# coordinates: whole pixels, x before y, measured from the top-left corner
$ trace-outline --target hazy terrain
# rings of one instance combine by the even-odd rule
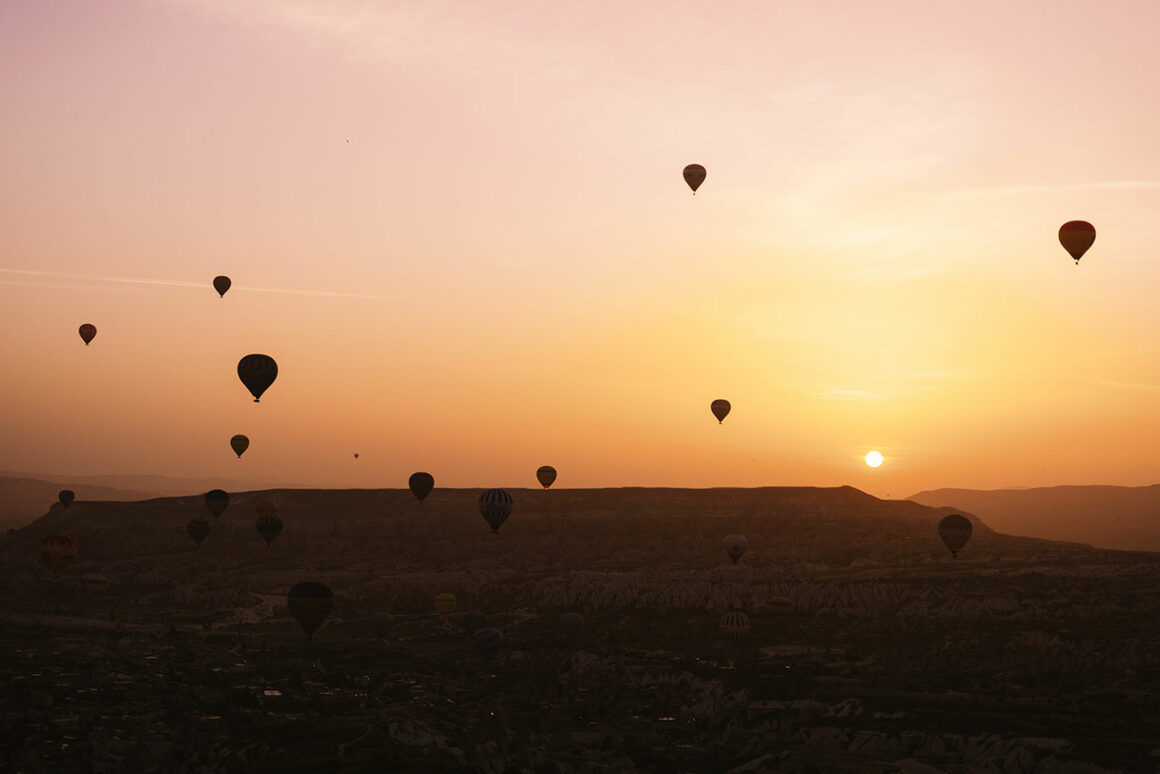
[[[1024,489],[978,490],[945,488],[920,492],[908,499],[927,505],[954,507],[977,515],[997,530],[1005,533],[1087,543],[1103,548],[1160,551],[1160,485],[1141,487],[1101,486],[1063,486]]]
[[[99,501],[125,501],[151,499],[161,496],[155,492],[125,489],[89,483],[80,483],[70,480],[53,481],[26,477],[0,476],[0,531],[26,525],[45,513],[50,505],[58,502],[58,494],[63,489],[73,489],[78,500]]]
[[[51,512],[0,542],[0,669],[11,688],[0,708],[0,758],[25,771],[460,771],[520,772],[673,771],[1093,773],[1155,771],[1160,710],[1160,556],[1000,535],[976,521],[974,539],[955,561],[934,534],[944,510],[905,501],[883,501],[851,489],[514,490],[514,515],[494,536],[477,513],[477,490],[435,490],[421,510],[408,491],[273,491],[238,494],[199,548],[184,533],[189,518],[209,516],[199,496],[130,503],[80,502]],[[286,612],[285,591],[302,579],[325,581],[336,594],[334,613],[309,643]],[[498,656],[484,662],[464,634],[463,611],[483,611],[506,637]],[[79,556],[57,581],[36,558],[40,539],[58,531],[78,540]],[[253,505],[266,498],[275,501],[286,528],[269,549],[255,531]],[[732,641],[717,630],[720,615],[735,606],[751,616],[752,631]],[[733,567],[720,543],[732,531],[747,535],[750,551]],[[394,613],[395,626],[383,642],[371,635],[370,615]],[[433,596],[454,592],[459,611],[445,619],[434,614]],[[569,635],[556,621],[567,610],[585,615],[583,631]],[[89,594],[80,578],[101,572],[112,584],[105,594]],[[768,606],[774,595],[792,598],[796,612],[777,616]]]

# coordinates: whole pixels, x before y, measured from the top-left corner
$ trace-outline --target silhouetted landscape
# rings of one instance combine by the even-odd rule
[[[1160,681],[1160,556],[1000,534],[975,519],[970,545],[952,560],[934,530],[948,509],[874,497],[846,488],[514,490],[513,519],[494,535],[473,511],[479,490],[435,490],[421,505],[405,490],[277,490],[236,494],[200,547],[184,536],[183,525],[206,510],[198,497],[59,505],[2,541],[5,699],[1,756],[21,771],[219,770],[224,771],[434,771],[1122,772],[1154,771],[1160,711],[1147,687]],[[321,580],[334,591],[334,611],[310,641],[286,611],[286,590],[302,579]],[[78,557],[57,580],[37,560],[37,546],[53,532],[75,537]],[[476,654],[464,625],[477,612],[504,635],[490,659]],[[273,501],[286,528],[268,548],[255,530],[254,504]],[[731,609],[747,613],[752,629],[739,636],[719,632],[718,620]],[[720,543],[730,532],[746,535],[749,550],[732,566]],[[371,617],[384,611],[394,618],[388,634],[377,638]],[[82,580],[96,572],[108,580],[108,590],[93,594]],[[435,596],[454,594],[455,612],[437,614]],[[583,626],[565,630],[560,616],[581,613]]]

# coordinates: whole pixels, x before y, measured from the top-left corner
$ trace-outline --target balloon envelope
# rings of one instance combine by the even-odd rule
[[[215,489],[207,492],[204,497],[206,505],[212,516],[216,519],[221,515],[228,506],[229,501],[229,497],[228,493],[220,489]]]
[[[415,472],[409,478],[409,488],[421,503],[432,491],[435,483],[432,475],[424,472]]]
[[[737,637],[748,633],[750,629],[750,619],[746,614],[740,611],[735,610],[725,613],[720,620],[720,631],[733,637]]]
[[[794,613],[794,606],[792,600],[784,596],[775,596],[770,601],[768,605],[768,610],[775,615],[787,615]]]
[[[313,581],[299,582],[289,590],[287,597],[288,610],[310,639],[331,612],[334,602],[333,592],[324,583]]]
[[[230,438],[230,446],[236,454],[239,459],[249,446],[250,442],[247,436],[242,434],[236,434]]]
[[[723,419],[731,412],[731,405],[729,401],[724,399],[717,399],[711,402],[711,412],[718,420],[720,425],[723,421]]]
[[[747,549],[747,541],[745,536],[735,534],[727,536],[724,540],[724,548],[735,565]]]
[[[40,548],[40,555],[43,562],[50,568],[54,576],[58,577],[77,555],[77,544],[72,538],[61,535],[49,535],[42,540]]]
[[[560,615],[558,620],[559,626],[566,636],[574,637],[580,634],[584,627],[584,616],[575,612],[568,612]]]
[[[682,173],[685,181],[695,194],[697,190],[704,181],[707,174],[706,170],[701,164],[690,164],[685,167]]]
[[[457,601],[455,595],[450,593],[444,592],[435,596],[435,607],[437,612],[441,615],[450,615],[456,612],[457,606]]]
[[[512,508],[512,497],[505,489],[494,488],[484,491],[479,498],[479,508],[483,517],[491,527],[494,534],[510,515]]]
[[[97,332],[96,326],[87,323],[81,325],[78,330],[79,334],[86,346],[94,339]]]
[[[275,513],[262,513],[256,521],[256,528],[259,534],[269,547],[282,530],[283,526],[282,520]]]
[[[58,499],[64,508],[68,508],[75,499],[75,492],[65,488],[58,493]]]
[[[964,548],[971,536],[973,530],[971,522],[963,516],[958,514],[951,514],[942,519],[938,526],[938,532],[940,537],[953,556],[957,558],[957,553]]]
[[[503,641],[503,634],[498,630],[491,627],[485,627],[476,630],[471,635],[473,645],[478,655],[485,660],[491,658],[498,650]]]
[[[237,367],[238,376],[254,397],[254,402],[258,402],[262,394],[270,387],[277,377],[279,368],[273,358],[263,354],[248,354],[240,360]]]
[[[211,526],[208,520],[197,518],[190,521],[187,525],[187,533],[192,540],[199,546],[208,536],[211,530]]]
[[[537,479],[542,486],[546,490],[553,484],[557,477],[557,472],[555,468],[548,465],[544,465],[537,469],[536,474]]]
[[[232,283],[229,277],[223,275],[219,275],[214,278],[212,282],[214,288],[219,294],[222,298],[232,285]]]
[[[1086,221],[1069,221],[1061,226],[1058,236],[1061,244],[1077,263],[1092,245],[1096,235],[1094,227]]]

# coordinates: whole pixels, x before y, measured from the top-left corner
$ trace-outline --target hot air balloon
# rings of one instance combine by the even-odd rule
[[[218,292],[220,297],[224,297],[225,293],[230,289],[232,283],[229,277],[223,275],[219,275],[214,278],[212,282],[214,289]]]
[[[200,518],[195,518],[190,521],[187,526],[187,532],[190,537],[199,547],[208,536],[211,530],[210,521]]]
[[[333,591],[323,583],[315,581],[304,581],[296,584],[288,591],[287,604],[289,611],[310,639],[331,612],[334,602]]]
[[[774,596],[766,607],[771,614],[782,616],[792,614],[795,610],[792,600],[784,596]]]
[[[711,412],[718,420],[720,425],[723,421],[723,419],[731,412],[731,405],[729,401],[724,399],[717,399],[711,402]]]
[[[946,546],[951,552],[953,557],[957,558],[957,553],[964,548],[971,536],[973,528],[971,522],[963,516],[958,514],[952,514],[945,517],[939,522],[938,531],[940,537]]]
[[[536,474],[537,479],[546,491],[553,484],[557,477],[557,472],[555,468],[548,465],[544,465],[537,469]]]
[[[720,631],[728,635],[732,638],[737,638],[749,632],[750,628],[750,618],[744,613],[735,609],[724,614],[720,621]]]
[[[488,660],[495,655],[503,641],[503,634],[498,630],[491,627],[484,627],[473,632],[471,636],[473,645],[477,654],[484,660]]]
[[[359,458],[360,454],[356,452],[356,453],[353,454],[354,459],[356,460]]]
[[[1087,221],[1070,221],[1062,225],[1058,234],[1060,243],[1078,264],[1080,259],[1092,245],[1096,236],[1095,228]]]
[[[492,626],[490,619],[482,613],[477,611],[473,611],[464,614],[463,621],[465,630],[468,635],[471,635],[478,630]]]
[[[220,489],[215,489],[207,492],[204,497],[205,503],[214,519],[217,519],[224,511],[228,507],[229,497],[228,493]]]
[[[268,515],[276,514],[277,510],[276,504],[272,501],[268,499],[259,501],[255,504],[254,509],[255,513],[262,515]]]
[[[243,434],[236,434],[230,438],[230,446],[236,454],[239,459],[249,446],[250,442],[247,436]]]
[[[274,513],[262,513],[258,518],[256,522],[256,528],[262,538],[269,547],[282,530],[283,524],[280,518]]]
[[[393,618],[390,613],[381,612],[374,614],[371,618],[371,627],[377,637],[381,639],[386,637],[393,625]]]
[[[580,613],[572,612],[567,612],[560,615],[558,621],[559,627],[564,634],[569,637],[576,637],[581,633],[584,627],[584,617]]]
[[[98,575],[89,575],[84,577],[85,588],[91,593],[96,594],[100,594],[106,592],[109,587],[109,582],[105,577]]]
[[[86,346],[94,339],[97,332],[96,327],[89,323],[81,325],[78,330],[79,334]]]
[[[238,376],[254,397],[254,402],[260,402],[260,396],[270,387],[277,377],[279,368],[273,358],[263,354],[248,354],[240,360],[237,367]]]
[[[706,170],[701,164],[689,164],[683,170],[683,176],[685,181],[692,190],[694,195],[705,179],[707,174]]]
[[[409,488],[416,497],[421,505],[423,501],[431,492],[434,486],[434,479],[431,474],[423,472],[415,472],[409,478]]]
[[[442,616],[447,616],[456,612],[457,606],[457,601],[455,595],[451,593],[445,592],[436,595],[435,600],[435,607],[438,614]]]
[[[58,493],[58,499],[64,508],[68,508],[75,499],[75,492],[65,488]]]
[[[52,535],[44,538],[41,543],[40,550],[41,559],[50,569],[55,577],[59,577],[61,573],[71,562],[77,554],[77,544],[72,538],[61,535]]]
[[[512,509],[512,496],[504,489],[495,488],[484,491],[479,498],[479,506],[482,516],[492,528],[493,533],[497,533],[499,528],[508,518]]]
[[[724,547],[726,552],[732,560],[733,564],[737,564],[738,561],[747,550],[747,541],[745,537],[741,535],[734,534],[727,536],[724,540]]]

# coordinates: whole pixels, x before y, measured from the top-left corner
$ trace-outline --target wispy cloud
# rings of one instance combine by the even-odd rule
[[[195,288],[204,291],[212,289],[208,282],[199,282],[153,278],[137,278],[115,277],[78,273],[6,268],[0,267],[0,274],[13,275],[13,280],[0,280],[4,284],[27,285],[45,285],[76,288],[92,289],[94,285],[63,284],[69,281],[82,281],[90,283],[108,283],[115,285],[138,285]],[[404,297],[385,294],[354,293],[338,291],[242,286],[231,287],[230,293],[259,292],[306,296],[382,300],[408,300]],[[50,281],[44,282],[32,282],[27,280],[15,279],[17,277],[31,278],[36,276]]]

